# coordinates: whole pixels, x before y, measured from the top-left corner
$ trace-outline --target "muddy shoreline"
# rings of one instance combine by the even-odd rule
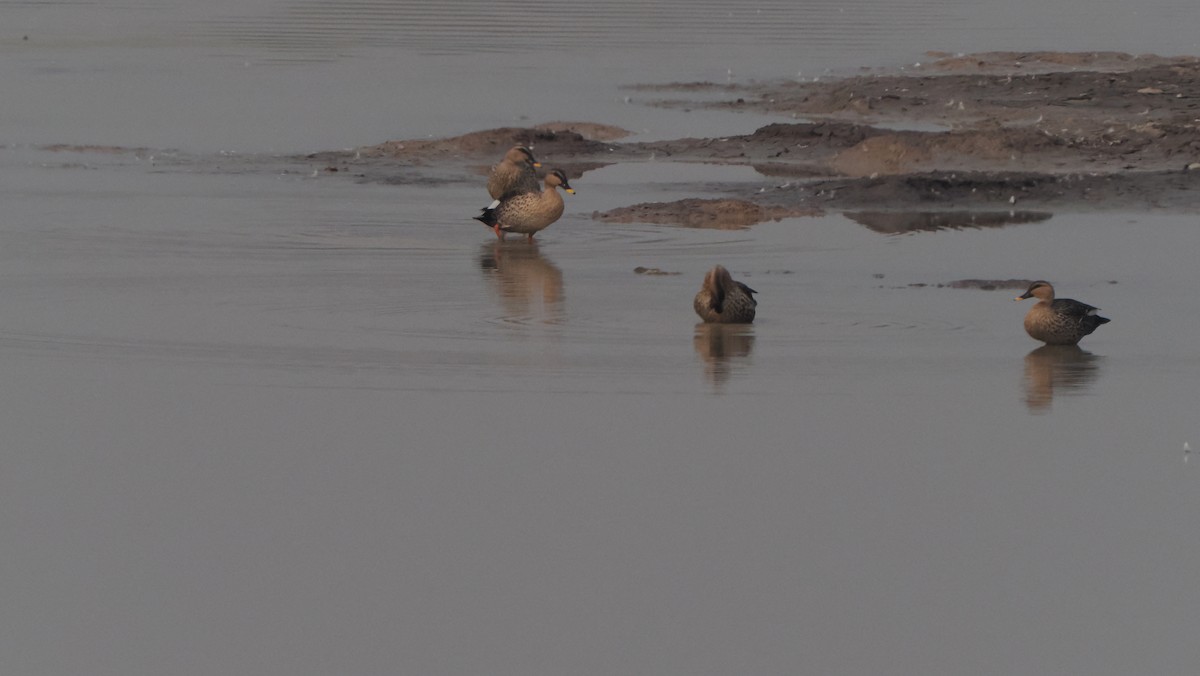
[[[901,72],[871,72],[843,79],[809,82],[785,81],[744,84],[684,83],[633,86],[638,93],[662,95],[649,104],[687,110],[710,108],[754,111],[798,120],[768,124],[747,135],[636,142],[622,129],[594,122],[555,122],[528,128],[508,127],[431,140],[392,141],[347,151],[319,153],[295,159],[363,181],[397,183],[474,180],[510,145],[532,145],[543,162],[579,179],[590,170],[618,162],[709,163],[751,166],[764,177],[763,186],[705,186],[701,194],[721,197],[635,205],[593,215],[600,220],[690,224],[705,227],[743,227],[757,221],[838,210],[854,211],[993,212],[979,220],[1003,221],[1006,212],[1149,208],[1176,210],[1197,209],[1200,172],[1189,170],[1200,157],[1200,58],[1127,55],[1118,53],[1004,53],[957,56],[932,53],[929,62]],[[937,217],[918,216],[936,225]]]

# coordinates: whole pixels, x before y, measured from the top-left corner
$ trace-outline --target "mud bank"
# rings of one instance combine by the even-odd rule
[[[823,213],[820,209],[813,208],[760,205],[746,200],[730,199],[686,199],[673,202],[644,203],[593,214],[593,218],[600,221],[627,223],[633,222],[681,225],[687,227],[721,229],[741,229],[764,221],[795,217],[819,215]]]
[[[547,167],[561,168],[576,180],[593,169],[610,164],[642,161],[746,165],[764,177],[764,186],[716,186],[718,194],[736,201],[689,200],[633,205],[594,215],[596,219],[736,227],[767,219],[814,213],[824,209],[857,210],[1046,210],[1148,207],[1185,210],[1196,208],[1200,173],[1188,169],[1200,156],[1200,60],[1110,53],[1006,52],[959,56],[931,53],[931,62],[903,72],[874,72],[832,81],[737,84],[689,83],[635,86],[636,91],[676,95],[651,104],[681,109],[716,108],[773,114],[798,120],[767,125],[743,136],[624,142],[626,130],[591,122],[559,122],[528,128],[500,128],[443,139],[387,142],[346,152],[322,153],[301,158],[366,181],[475,180],[510,144],[530,145]]]

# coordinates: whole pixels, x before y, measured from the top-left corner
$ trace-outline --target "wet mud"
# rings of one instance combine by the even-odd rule
[[[841,211],[870,228],[886,233],[1044,221],[1049,212],[1144,208],[1190,211],[1200,205],[1200,60],[1111,53],[999,52],[961,56],[932,54],[930,62],[902,72],[875,71],[832,81],[786,81],[745,84],[681,83],[635,86],[640,91],[664,95],[652,104],[687,110],[706,108],[754,111],[798,120],[769,124],[741,136],[637,141],[627,130],[597,122],[554,122],[528,127],[502,127],[445,138],[397,140],[351,149],[271,158],[223,156],[210,162],[220,171],[274,171],[343,176],[355,181],[415,185],[476,182],[509,146],[532,146],[545,171],[556,167],[575,180],[598,168],[621,163],[700,163],[752,167],[764,181],[695,184],[698,197],[672,201],[634,203],[591,214],[597,220],[736,229],[769,220]],[[53,145],[47,150],[142,157],[147,150]],[[207,164],[202,158],[161,155],[154,160],[163,168],[173,163],[194,170]]]
[[[1112,53],[996,52],[961,56],[932,53],[930,62],[902,72],[870,72],[832,81],[737,84],[685,83],[635,86],[636,90],[664,95],[653,104],[681,109],[716,108],[774,114],[799,120],[766,125],[747,135],[628,142],[628,131],[597,122],[564,122],[481,131],[450,138],[392,141],[342,152],[320,153],[297,159],[365,181],[397,182],[474,180],[512,144],[531,145],[546,167],[562,168],[573,180],[608,164],[653,161],[751,166],[763,176],[765,185],[699,185],[696,192],[720,198],[631,204],[592,215],[599,221],[669,223],[695,227],[740,228],[761,221],[840,210],[874,230],[894,232],[1029,222],[1048,219],[1048,211],[1124,208],[1194,209],[1198,206],[1200,143],[1200,60]]]
[[[979,229],[993,227],[1004,227],[1009,225],[1042,222],[1050,219],[1052,215],[1047,212],[1025,211],[924,211],[906,212],[870,211],[844,212],[843,216],[880,234],[898,234],[924,231],[931,232],[943,230]]]
[[[643,223],[680,225],[686,227],[731,230],[742,229],[761,222],[801,216],[815,216],[823,213],[820,209],[805,207],[794,207],[763,205],[745,200],[733,199],[708,199],[690,198],[672,202],[643,203],[594,213],[593,218],[599,221],[625,223],[638,222]]]

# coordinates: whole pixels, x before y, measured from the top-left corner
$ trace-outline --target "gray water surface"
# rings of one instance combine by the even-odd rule
[[[916,216],[917,232],[835,213],[726,231],[591,221],[592,210],[691,196],[689,182],[773,182],[746,169],[646,164],[604,167],[574,181],[565,216],[534,243],[499,241],[469,218],[487,199],[482,184],[376,185],[329,174],[251,170],[223,151],[291,153],[552,119],[586,119],[623,125],[647,137],[737,133],[758,123],[748,116],[656,110],[625,102],[621,85],[647,81],[768,78],[914,62],[927,49],[1117,49],[1181,53],[1197,51],[1191,2],[1106,3],[1081,20],[1079,5],[1030,3],[1009,7],[917,1],[902,3],[574,3],[534,6],[499,3],[2,3],[0,155],[0,430],[0,673],[109,675],[316,674],[1192,674],[1200,660],[1196,631],[1200,478],[1183,445],[1196,444],[1200,357],[1196,347],[1196,215],[1162,212],[1041,214],[957,225]],[[967,278],[1045,277],[1113,319],[1074,351],[1044,350],[1023,334],[1016,292],[937,288]],[[749,328],[698,327],[690,303],[705,270],[718,262],[759,291],[759,319]],[[138,152],[48,152],[49,143],[130,146]]]

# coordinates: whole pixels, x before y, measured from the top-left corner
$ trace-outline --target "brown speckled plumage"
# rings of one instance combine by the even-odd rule
[[[757,302],[752,295],[757,292],[744,284],[733,280],[729,272],[722,265],[717,265],[706,274],[701,289],[695,296],[693,306],[696,312],[705,323],[751,323],[755,318]]]
[[[534,168],[542,166],[534,157],[532,151],[524,146],[515,146],[509,150],[501,161],[492,167],[488,177],[487,188],[489,193],[493,199],[498,199],[507,194],[511,193],[538,192],[540,185]]]
[[[568,193],[575,193],[565,174],[559,170],[554,170],[545,176],[545,188],[540,191],[510,193],[501,197],[494,205],[484,209],[482,214],[474,218],[493,228],[498,238],[503,238],[504,233],[509,232],[524,234],[531,240],[535,234],[557,221],[564,211],[564,201],[556,189],[560,187]]]
[[[1053,286],[1045,281],[1035,281],[1024,294],[1013,300],[1021,300],[1037,297],[1038,301],[1027,313],[1024,320],[1024,328],[1031,337],[1051,345],[1075,345],[1085,336],[1095,331],[1097,327],[1111,321],[1096,314],[1099,308],[1071,299],[1056,299]]]

